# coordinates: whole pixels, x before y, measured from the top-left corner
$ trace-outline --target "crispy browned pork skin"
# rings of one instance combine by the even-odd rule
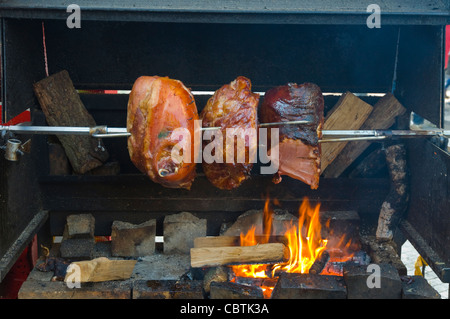
[[[127,130],[132,134],[128,139],[128,149],[131,160],[140,171],[146,174],[155,182],[169,188],[184,188],[189,189],[195,177],[194,146],[194,121],[198,119],[197,108],[192,93],[178,80],[156,76],[142,76],[136,80],[130,93],[127,112]],[[190,150],[190,158],[186,156],[188,160],[184,159],[181,152],[175,153],[181,156],[173,158],[172,151],[175,145],[181,146],[186,145],[186,150]],[[187,137],[176,133],[176,128],[185,128],[191,134]]]
[[[279,166],[278,171],[275,175],[273,181],[278,184],[281,180],[281,175],[287,175],[295,179],[298,179],[311,186],[311,189],[317,189],[319,185],[321,148],[319,141],[324,120],[324,102],[322,93],[320,89],[316,84],[306,83],[299,85],[290,82],[289,84],[273,88],[267,91],[259,112],[259,118],[261,123],[266,123],[303,120],[308,120],[309,124],[299,125],[286,125],[274,126],[279,128]]]
[[[233,189],[241,185],[245,180],[249,178],[253,164],[250,159],[250,154],[256,154],[257,148],[257,143],[253,143],[251,139],[244,133],[252,130],[256,135],[257,131],[257,110],[259,99],[259,95],[251,91],[251,82],[247,77],[239,76],[233,81],[217,90],[213,96],[208,100],[207,104],[200,115],[203,127],[220,127],[223,139],[223,148],[220,150],[215,150],[213,155],[217,155],[215,151],[221,152],[222,164],[216,160],[209,164],[204,160],[202,164],[205,175],[212,184],[219,188],[228,190]],[[227,129],[236,129],[237,137],[233,152],[234,158],[230,164],[226,159]],[[206,148],[204,147],[212,142],[205,139],[203,143],[204,151],[203,157],[205,158]],[[237,140],[245,141],[245,147],[239,147]],[[232,158],[231,154],[229,151],[229,157]],[[243,157],[245,161],[240,161]]]

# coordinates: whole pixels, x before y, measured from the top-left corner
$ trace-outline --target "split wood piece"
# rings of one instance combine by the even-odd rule
[[[190,252],[191,258],[191,266],[195,268],[202,267],[211,267],[224,265],[237,264],[262,263],[274,263],[287,260],[289,256],[289,252],[285,245],[278,243],[268,243],[266,244],[260,244],[252,246],[215,247],[195,248],[191,248]]]
[[[137,261],[135,260],[111,260],[105,257],[100,257],[87,261],[80,261],[71,263],[68,268],[64,281],[73,283],[77,282],[81,283],[90,282],[99,282],[115,280],[122,280],[129,279],[133,271],[135,265]]]
[[[378,226],[376,232],[376,239],[392,240],[395,231],[408,205],[409,197],[409,182],[406,155],[406,148],[404,144],[397,144],[388,147],[385,149],[386,161],[389,171],[391,181],[390,190],[381,207],[378,222]]]
[[[241,245],[240,240],[240,236],[209,236],[205,237],[198,237],[194,239],[194,248],[220,247],[226,247],[239,246]],[[267,236],[257,235],[254,240],[258,243],[281,243],[286,245],[288,241],[285,236]]]
[[[358,130],[367,119],[373,109],[373,107],[357,97],[350,92],[345,92],[340,98],[336,105],[328,113],[325,119],[323,130]],[[321,143],[321,171],[324,172],[326,168],[330,165],[349,142],[337,142],[335,143]]]
[[[388,93],[383,97],[374,105],[372,113],[369,116],[360,129],[363,130],[369,130],[378,129],[380,130],[389,129],[395,122],[396,117],[403,114],[406,110],[392,93]],[[327,178],[335,178],[340,176],[367,148],[371,143],[371,141],[360,141],[347,144],[332,163],[328,165],[327,169],[323,172],[323,176]]]
[[[67,71],[63,70],[40,81],[34,84],[34,92],[45,115],[47,122],[50,126],[96,127],[96,123],[83,104],[71,80]],[[63,146],[70,162],[75,173],[84,174],[92,169],[101,166],[108,159],[109,155],[104,146],[102,141],[89,136],[69,135],[57,135]]]

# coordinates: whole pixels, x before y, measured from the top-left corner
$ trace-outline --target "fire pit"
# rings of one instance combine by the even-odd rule
[[[447,246],[450,223],[448,218],[450,157],[443,147],[450,132],[443,129],[443,73],[445,26],[448,22],[448,5],[441,1],[384,1],[381,7],[381,27],[371,27],[367,6],[355,1],[316,3],[292,1],[241,4],[214,1],[203,4],[160,1],[129,3],[82,4],[80,29],[69,19],[77,19],[77,5],[70,8],[56,1],[30,3],[16,0],[0,4],[2,27],[2,150],[8,153],[0,159],[0,281],[4,278],[27,246],[40,259],[19,292],[19,298],[401,298],[437,298],[425,280],[408,275],[398,256],[402,242],[408,239],[444,283],[450,282],[450,254]],[[289,141],[281,147],[286,156],[282,174],[265,174],[263,169],[270,165],[260,153],[236,189],[222,189],[210,181],[200,162],[190,173],[196,178],[179,188],[167,188],[157,180],[178,171],[174,165],[156,169],[157,179],[142,173],[130,159],[128,139],[133,133],[127,129],[128,103],[134,82],[142,76],[182,80],[186,103],[194,101],[199,115],[217,90],[241,77],[251,80],[252,112],[263,104],[266,92],[281,85],[302,90],[302,83],[311,83],[320,106],[313,110],[324,118],[293,121],[283,118],[272,123],[251,117],[259,125],[301,128],[314,124],[312,144],[297,144],[304,154],[296,156]],[[314,164],[313,179],[298,180],[288,164],[290,156],[303,165]],[[432,122],[436,128],[417,131],[409,129],[412,112]],[[66,286],[77,283],[77,267],[104,270],[82,280],[80,288]],[[164,129],[151,136],[166,141],[173,131]],[[309,150],[315,157],[299,160]],[[217,127],[201,127],[202,134]]]

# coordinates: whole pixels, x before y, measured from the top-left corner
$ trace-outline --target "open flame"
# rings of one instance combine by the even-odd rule
[[[322,227],[319,216],[320,204],[312,207],[308,199],[305,197],[298,211],[299,215],[298,223],[294,224],[290,223],[284,234],[286,240],[285,244],[289,250],[289,261],[271,265],[266,264],[240,265],[231,266],[236,277],[269,278],[276,277],[280,272],[301,273],[307,273],[316,260],[327,247],[328,240],[321,237],[321,231]],[[255,231],[256,227],[254,226],[245,234],[241,233],[240,238],[240,242],[241,246],[252,246],[254,245],[268,243],[271,237],[273,230],[273,212],[270,207],[270,201],[268,198],[265,203],[263,219],[263,236],[255,236]],[[261,286],[266,297],[270,297],[273,287],[269,287]],[[350,242],[345,243],[343,237],[338,244],[343,248],[350,245]]]

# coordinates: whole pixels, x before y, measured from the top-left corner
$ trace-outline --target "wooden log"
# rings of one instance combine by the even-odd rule
[[[328,113],[325,119],[323,130],[355,130],[359,129],[367,119],[373,109],[373,107],[357,97],[350,92],[346,92],[341,97],[333,108]],[[349,142],[335,142],[333,143],[321,143],[321,171],[324,172],[326,168],[330,165]]]
[[[105,257],[101,257],[86,261],[73,262],[69,265],[64,281],[72,283],[98,282],[114,280],[122,280],[129,279],[133,271],[135,265],[137,261],[135,260],[111,260]]]
[[[378,222],[376,233],[377,239],[392,240],[394,232],[407,208],[409,199],[409,182],[406,155],[406,149],[404,144],[397,144],[387,147],[385,150],[387,164],[391,181],[390,190],[381,207]]]
[[[63,70],[40,81],[34,84],[34,91],[36,95],[47,121],[50,126],[69,126],[92,127],[96,126],[96,122],[86,109],[81,100],[71,80],[67,71]],[[70,162],[75,173],[83,174],[94,168],[101,166],[108,159],[109,155],[104,146],[102,141],[89,136],[69,135],[57,135],[63,146]]]
[[[253,246],[218,247],[195,248],[191,248],[190,252],[191,258],[191,267],[210,267],[233,264],[264,263],[273,263],[286,260],[288,259],[289,253],[288,249],[282,243],[268,243],[266,244],[260,244]]]
[[[194,248],[219,247],[226,247],[239,246],[241,245],[240,240],[240,236],[208,236],[204,237],[198,237],[194,239]],[[287,244],[287,238],[284,236],[266,236],[256,235],[255,239],[257,243],[280,243]]]
[[[198,237],[194,239],[194,248],[220,247],[226,247],[239,246],[240,244],[240,237],[238,236],[209,236],[205,237]]]
[[[392,93],[388,93],[383,97],[374,105],[373,110],[365,122],[360,128],[361,130],[382,129],[389,129],[395,122],[396,117],[403,114],[406,110]],[[324,172],[323,170],[323,176],[329,178],[339,177],[345,170],[348,167],[363,153],[372,142],[370,141],[358,141],[356,142],[352,142],[347,144],[331,164],[330,163]]]

